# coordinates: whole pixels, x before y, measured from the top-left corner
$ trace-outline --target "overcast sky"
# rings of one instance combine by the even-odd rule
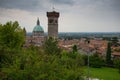
[[[55,11],[60,12],[59,23],[59,32],[120,32],[120,0],[0,0],[0,23],[4,24],[8,21],[18,21],[20,25],[21,26],[26,28],[27,32],[32,32],[33,29],[36,24],[37,17],[39,17],[40,21],[40,24],[43,28],[46,33],[47,31],[47,21],[46,12],[48,11],[52,11],[52,7],[54,6],[55,7]]]

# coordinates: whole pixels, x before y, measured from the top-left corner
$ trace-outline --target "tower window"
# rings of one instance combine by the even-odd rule
[[[55,19],[55,23],[58,23],[57,19],[56,21]]]
[[[53,19],[51,19],[50,18],[49,23],[53,23]]]

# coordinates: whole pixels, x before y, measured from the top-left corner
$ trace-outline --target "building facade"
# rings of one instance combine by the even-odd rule
[[[48,37],[53,37],[57,38],[58,36],[58,24],[59,12],[53,11],[51,12],[47,12],[48,22]]]

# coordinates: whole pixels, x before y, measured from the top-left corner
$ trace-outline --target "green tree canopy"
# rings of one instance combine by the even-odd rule
[[[115,58],[114,60],[114,64],[117,69],[118,67],[119,74],[120,72],[120,58]]]
[[[59,47],[58,48],[58,43],[57,39],[55,39],[51,37],[50,37],[45,41],[44,45],[44,49],[47,54],[59,54],[61,51]]]
[[[78,51],[77,46],[78,45],[73,45],[72,50],[73,54],[74,53]]]
[[[9,21],[11,22],[7,22],[7,23],[3,25],[1,23],[0,28],[0,46],[4,46],[6,48],[18,48],[22,46],[24,41],[24,35],[23,31],[20,27],[17,21],[13,22]]]
[[[91,67],[100,68],[102,67],[104,63],[101,57],[99,57],[98,53],[94,53],[93,55],[90,55],[90,65]]]

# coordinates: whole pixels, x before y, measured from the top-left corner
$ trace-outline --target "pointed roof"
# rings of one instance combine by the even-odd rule
[[[40,22],[38,17],[37,21],[37,25],[40,25]]]
[[[37,18],[37,24],[34,28],[33,31],[44,31],[41,25],[40,24],[39,18]]]

